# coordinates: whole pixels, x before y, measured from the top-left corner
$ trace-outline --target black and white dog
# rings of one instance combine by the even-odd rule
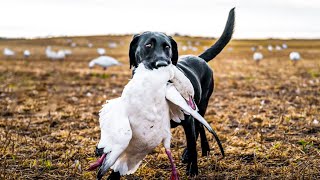
[[[199,114],[204,115],[206,111],[210,97],[213,91],[214,85],[213,72],[207,63],[219,54],[228,43],[232,37],[234,26],[235,17],[234,8],[230,10],[227,22],[223,33],[217,42],[199,56],[186,56],[178,60],[178,51],[177,44],[172,37],[168,36],[163,33],[155,32],[146,32],[134,36],[130,44],[129,54],[130,62],[130,68],[132,67],[136,68],[142,62],[147,69],[156,69],[160,67],[169,65],[171,63],[179,68],[189,79],[193,85],[195,93],[194,99],[199,109]],[[186,116],[184,121],[180,121],[183,127],[186,135],[187,142],[187,146],[182,156],[182,161],[187,163],[187,174],[193,176],[198,174],[196,143],[199,133],[201,137],[201,141],[202,155],[205,156],[209,153],[210,149],[203,126],[194,120],[192,116]],[[116,172],[113,172],[109,178],[115,178],[120,177]],[[224,151],[219,141],[218,140],[219,147],[223,156],[224,156]],[[172,121],[171,126],[175,127],[181,124],[179,124]],[[96,154],[98,155],[103,151],[99,149],[96,149]]]

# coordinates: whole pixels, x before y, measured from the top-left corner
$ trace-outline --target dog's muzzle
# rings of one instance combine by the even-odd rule
[[[157,68],[162,67],[168,66],[170,64],[166,61],[160,60],[162,61],[157,61],[155,64]]]

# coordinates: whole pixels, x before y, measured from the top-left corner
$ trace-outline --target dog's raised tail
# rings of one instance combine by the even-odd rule
[[[234,28],[235,16],[235,8],[232,8],[229,13],[228,19],[224,30],[223,33],[216,43],[213,45],[200,55],[198,56],[208,62],[217,56],[223,49],[228,43],[231,40]]]

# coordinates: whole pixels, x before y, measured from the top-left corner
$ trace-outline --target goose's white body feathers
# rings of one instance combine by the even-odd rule
[[[189,92],[193,96],[193,88],[191,83],[175,66],[171,65],[167,67],[154,70],[148,70],[141,64],[136,70],[135,76],[125,87],[121,97],[109,101],[105,104],[100,112],[100,118],[101,138],[97,148],[104,148],[104,153],[108,154],[99,171],[104,171],[100,174],[104,174],[106,170],[110,168],[122,175],[130,174],[136,171],[144,157],[162,142],[166,149],[170,148],[171,133],[170,130],[170,119],[173,118],[177,121],[185,119],[182,110],[194,116],[202,121],[206,121],[196,111],[189,107],[184,98],[188,96]],[[168,84],[169,79],[173,82]],[[184,96],[180,95],[180,90]]]

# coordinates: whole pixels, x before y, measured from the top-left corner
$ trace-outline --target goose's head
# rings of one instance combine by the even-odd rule
[[[193,109],[197,109],[196,105],[194,101],[194,90],[193,86],[191,82],[179,69],[174,66],[173,67],[174,72],[174,76],[171,80],[176,88],[183,98],[187,101],[189,106]]]

